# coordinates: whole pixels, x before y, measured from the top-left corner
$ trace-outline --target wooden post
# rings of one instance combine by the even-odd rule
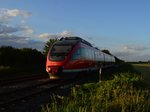
[[[102,79],[102,65],[100,65],[99,72],[99,81],[103,80]]]

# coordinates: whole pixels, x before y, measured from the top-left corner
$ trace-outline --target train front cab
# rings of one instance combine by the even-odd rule
[[[71,47],[73,47],[72,44],[66,43],[59,42],[55,43],[49,51],[49,52],[47,56],[46,66],[46,70],[50,76],[50,78],[57,78],[61,77],[60,75],[62,74],[65,64],[67,63],[69,59],[68,57],[73,48]]]

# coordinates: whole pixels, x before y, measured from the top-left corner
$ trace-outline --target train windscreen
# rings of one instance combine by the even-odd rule
[[[65,58],[69,53],[72,49],[72,45],[57,45],[57,44],[53,46],[50,53],[50,60],[57,61],[61,61],[65,59]]]

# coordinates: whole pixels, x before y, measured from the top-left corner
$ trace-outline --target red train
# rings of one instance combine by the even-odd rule
[[[50,77],[51,79],[56,78],[69,78],[73,76],[73,72],[74,73],[89,71],[98,70],[103,64],[103,67],[107,67],[111,65],[115,62],[115,57],[111,55],[105,53],[101,51],[97,48],[93,47],[90,43],[79,37],[64,37],[66,38],[62,38],[58,41],[56,41],[50,49],[47,56],[46,66],[46,70],[50,75]]]

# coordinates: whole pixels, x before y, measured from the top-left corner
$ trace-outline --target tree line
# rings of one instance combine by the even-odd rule
[[[31,65],[38,66],[45,66],[47,53],[48,53],[49,49],[53,44],[55,42],[59,39],[56,38],[54,39],[49,39],[49,41],[47,41],[43,49],[43,52],[41,52],[35,49],[29,48],[23,48],[21,49],[15,48],[11,46],[1,46],[0,49],[0,66],[22,66],[20,65],[25,66],[33,66]]]
[[[35,49],[27,48],[17,49],[19,48],[14,48],[10,46],[4,46],[0,47],[0,67],[1,65],[6,66],[30,66],[34,65],[35,66],[44,65],[46,60],[45,56],[40,52]]]

